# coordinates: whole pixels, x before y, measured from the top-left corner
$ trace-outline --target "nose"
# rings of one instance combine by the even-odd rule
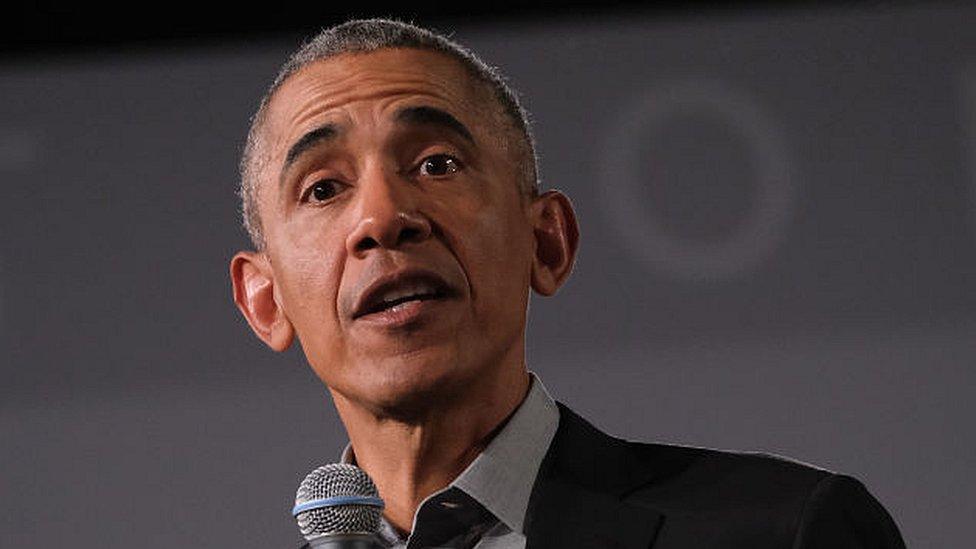
[[[395,249],[410,243],[422,242],[430,237],[432,228],[429,219],[417,211],[417,189],[409,182],[385,173],[381,170],[376,170],[361,181],[359,186],[358,213],[354,228],[347,238],[347,250],[351,255],[362,258],[371,250],[375,248]]]

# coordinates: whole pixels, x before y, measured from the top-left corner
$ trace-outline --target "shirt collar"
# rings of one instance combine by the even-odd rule
[[[530,497],[539,468],[558,427],[559,414],[557,405],[535,373],[531,373],[531,387],[526,397],[502,429],[479,455],[451,484],[471,496],[514,532],[524,533],[524,520]],[[342,454],[342,463],[356,463],[351,445],[347,444]]]
[[[529,394],[504,427],[473,462],[461,474],[452,484],[466,492],[515,532],[523,533],[524,520],[530,497],[539,468],[557,429],[559,415],[558,408],[538,377],[533,374]]]

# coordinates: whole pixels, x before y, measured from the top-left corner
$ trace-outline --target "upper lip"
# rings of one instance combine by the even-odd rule
[[[456,290],[442,277],[433,271],[422,269],[411,269],[399,271],[385,275],[372,282],[360,295],[356,301],[353,310],[352,318],[355,319],[383,309],[383,296],[388,292],[411,285],[421,285],[429,287],[437,298],[446,297],[451,297],[456,294]]]

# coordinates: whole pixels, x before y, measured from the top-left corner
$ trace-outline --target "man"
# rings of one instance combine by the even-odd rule
[[[464,49],[440,36],[401,22],[356,20],[324,31],[288,60],[255,115],[242,161],[242,212],[257,251],[237,253],[230,266],[236,303],[257,336],[276,352],[288,348],[296,335],[312,368],[328,388],[351,441],[344,458],[355,462],[373,478],[386,505],[381,536],[390,547],[653,547],[659,549],[686,547],[904,547],[896,528],[882,507],[855,480],[777,459],[667,446],[629,443],[606,436],[551,398],[525,365],[525,326],[529,287],[542,296],[553,295],[570,274],[579,240],[571,202],[558,191],[538,192],[534,146],[524,111],[501,77]]]

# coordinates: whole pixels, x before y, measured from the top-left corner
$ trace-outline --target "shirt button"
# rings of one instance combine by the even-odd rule
[[[442,503],[441,501],[441,506],[448,509],[456,509],[461,507],[461,504],[455,502],[449,501],[443,501]]]

